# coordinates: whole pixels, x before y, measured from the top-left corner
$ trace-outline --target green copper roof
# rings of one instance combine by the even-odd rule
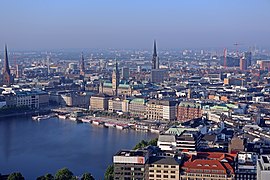
[[[136,98],[130,101],[132,102],[129,103],[136,103],[141,104],[145,104],[146,100],[145,102],[145,99],[141,98]]]

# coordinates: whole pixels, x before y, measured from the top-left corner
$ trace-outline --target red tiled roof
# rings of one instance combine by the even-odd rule
[[[234,170],[231,164],[234,161],[235,155],[233,154],[210,152],[198,152],[197,155],[188,155],[189,160],[185,162],[182,168],[187,172],[201,173],[222,174],[234,173]],[[227,161],[222,161],[225,160]]]
[[[216,160],[204,160],[198,159],[191,162],[188,161],[184,163],[184,164],[182,168],[184,168],[186,172],[197,172],[204,173],[204,172],[208,174],[227,174],[227,170],[228,170],[232,173],[234,173],[233,170],[232,166],[228,163],[221,163],[220,161]]]

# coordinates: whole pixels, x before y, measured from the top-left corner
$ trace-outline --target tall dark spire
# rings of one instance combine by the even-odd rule
[[[83,51],[81,54],[81,60],[80,69],[80,73],[81,75],[85,75],[85,65]]]
[[[159,69],[159,60],[157,55],[156,42],[154,39],[154,49],[152,59],[152,69]]]
[[[154,49],[153,56],[157,56],[156,43],[155,39],[154,41]]]
[[[10,70],[9,66],[8,57],[7,46],[5,43],[5,47],[4,62],[4,66],[3,73],[6,72],[9,74],[10,74]]]
[[[8,58],[7,45],[5,44],[4,60],[3,73],[2,71],[3,75],[3,80],[2,84],[5,85],[10,86],[12,82],[12,77],[11,77],[9,65]]]

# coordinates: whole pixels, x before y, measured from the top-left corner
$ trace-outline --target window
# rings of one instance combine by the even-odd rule
[[[176,168],[176,166],[171,166],[171,168]]]
[[[168,178],[168,175],[163,175],[163,178]]]
[[[161,175],[156,175],[157,178],[161,178]]]
[[[175,178],[175,175],[171,175],[171,178]]]

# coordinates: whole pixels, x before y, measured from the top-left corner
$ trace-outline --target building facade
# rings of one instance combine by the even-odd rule
[[[110,96],[109,96],[105,94],[98,94],[91,96],[90,101],[90,109],[93,110],[108,111],[108,103]]]
[[[134,179],[139,180],[144,180],[148,179],[148,175],[146,163],[147,163],[150,155],[148,150],[121,150],[113,157],[114,169],[114,179],[117,180],[130,180]]]
[[[180,103],[177,108],[177,120],[183,122],[185,122],[194,119],[201,118],[202,116],[202,109],[201,104],[192,102],[186,102],[184,101]]]

